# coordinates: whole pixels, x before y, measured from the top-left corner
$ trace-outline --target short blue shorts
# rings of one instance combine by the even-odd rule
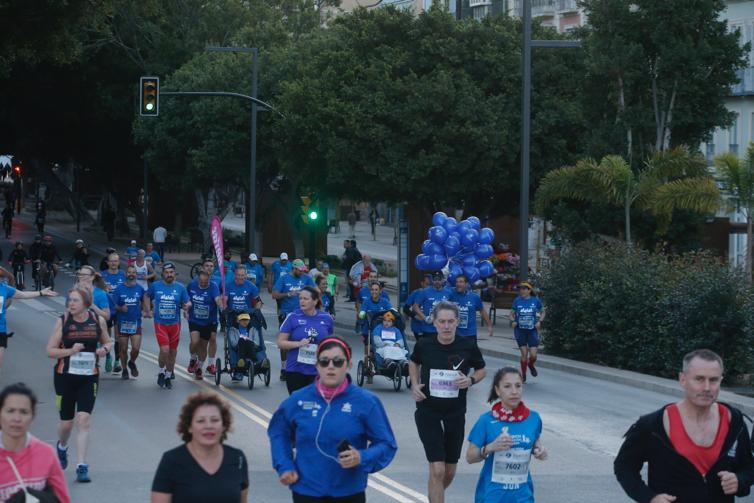
[[[523,329],[515,326],[514,331],[514,335],[517,343],[519,347],[527,346],[530,347],[538,347],[540,341],[538,332],[536,328],[530,329]]]

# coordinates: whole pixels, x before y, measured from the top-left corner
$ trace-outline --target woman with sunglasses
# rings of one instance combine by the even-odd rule
[[[321,311],[321,304],[320,291],[312,286],[305,286],[298,292],[299,308],[288,315],[281,325],[277,341],[278,347],[282,350],[287,350],[287,355],[285,363],[286,384],[289,394],[312,383],[317,375],[316,362],[317,345],[326,337],[333,334],[333,319],[329,314]]]
[[[392,460],[397,450],[396,441],[383,406],[373,393],[352,384],[348,372],[351,367],[352,354],[350,346],[340,338],[328,337],[321,341],[316,350],[316,365],[317,377],[315,382],[295,392],[283,402],[273,416],[268,427],[273,464],[281,483],[291,488],[294,503],[322,503],[332,501],[343,503],[358,503],[366,501],[365,492],[368,474],[384,469]]]

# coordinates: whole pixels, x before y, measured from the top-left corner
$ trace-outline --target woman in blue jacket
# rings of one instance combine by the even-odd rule
[[[316,356],[318,376],[314,383],[296,391],[282,403],[271,419],[268,430],[273,464],[281,483],[291,488],[294,503],[315,503],[334,498],[343,503],[364,503],[368,475],[383,469],[391,462],[397,450],[396,441],[383,406],[374,394],[351,383],[348,371],[351,367],[351,348],[344,340],[329,336],[318,345]]]

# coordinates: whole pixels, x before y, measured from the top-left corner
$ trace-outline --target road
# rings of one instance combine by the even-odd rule
[[[122,382],[120,376],[102,375],[93,418],[92,442],[89,459],[93,484],[76,485],[74,470],[70,465],[66,473],[75,502],[124,502],[148,501],[152,478],[162,452],[179,444],[176,426],[179,410],[186,396],[199,389],[217,390],[233,405],[234,427],[227,443],[243,449],[250,461],[251,502],[290,502],[290,492],[279,484],[271,465],[266,425],[277,406],[287,395],[284,385],[277,378],[279,367],[274,348],[268,348],[273,364],[273,381],[268,389],[260,382],[250,391],[243,382],[232,386],[227,375],[219,389],[209,380],[196,382],[185,373],[188,356],[186,325],[179,351],[177,378],[173,391],[159,389],[156,384],[156,345],[151,324],[146,322],[143,349],[139,362],[140,378]],[[538,502],[627,502],[612,474],[612,462],[624,432],[639,415],[672,400],[669,396],[555,371],[545,371],[526,385],[525,402],[542,415],[544,423],[543,441],[551,456],[546,462],[532,462]],[[15,331],[0,376],[0,385],[23,380],[39,393],[40,403],[32,432],[43,440],[55,443],[57,420],[52,382],[53,361],[46,357],[45,344],[56,317],[63,312],[64,297],[14,301],[8,312],[9,330]],[[371,478],[367,500],[374,502],[426,502],[427,467],[413,420],[414,405],[406,389],[396,393],[387,379],[378,377],[370,388],[383,401],[398,440],[399,451],[389,468]],[[480,465],[469,465],[461,461],[457,477],[447,494],[447,502],[471,502]],[[487,410],[486,397],[491,382],[489,377],[469,392],[467,432],[479,415]],[[57,290],[64,293],[73,281],[70,272],[60,274]],[[31,230],[16,228],[14,238],[30,242]],[[504,361],[492,358],[486,360],[491,371],[504,365]],[[56,239],[60,250],[72,249],[69,241]],[[265,307],[266,318],[274,326],[275,314]],[[357,335],[342,333],[357,348]],[[6,257],[11,244],[4,240],[0,245]],[[275,305],[265,292],[266,306]],[[274,341],[274,333],[268,333],[267,340]]]

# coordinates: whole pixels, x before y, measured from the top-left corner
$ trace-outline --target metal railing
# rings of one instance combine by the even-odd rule
[[[740,81],[739,83],[732,86],[731,91],[732,95],[754,95],[754,68],[752,67],[742,69],[738,70],[737,75]]]

